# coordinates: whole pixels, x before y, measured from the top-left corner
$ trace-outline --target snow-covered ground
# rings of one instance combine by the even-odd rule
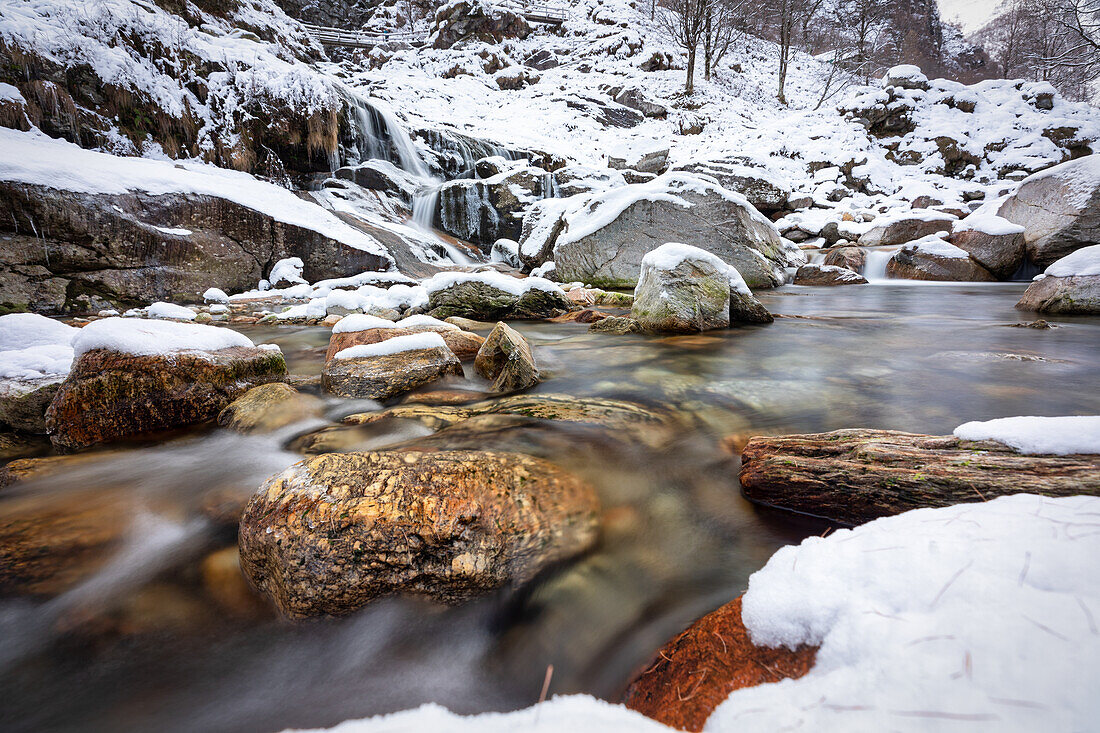
[[[815,665],[805,677],[736,691],[714,712],[703,730],[735,732],[892,730],[905,731],[982,731],[1091,730],[1100,713],[1092,672],[1100,666],[1100,579],[1093,562],[1100,549],[1100,499],[1094,497],[1048,498],[1018,494],[988,502],[912,511],[782,548],[751,579],[743,600],[743,621],[758,646],[818,646]],[[631,711],[582,696],[566,696],[512,713],[460,717],[435,705],[335,726],[338,733],[369,733],[407,731],[669,731]]]

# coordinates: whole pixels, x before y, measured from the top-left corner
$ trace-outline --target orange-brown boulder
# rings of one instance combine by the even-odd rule
[[[485,340],[482,336],[454,327],[450,328],[423,326],[411,326],[413,327],[379,328],[331,334],[329,345],[325,358],[326,362],[332,359],[339,351],[358,345],[378,343],[393,338],[417,333],[432,332],[438,333],[455,356],[461,360],[467,360],[474,357]]]
[[[690,731],[700,731],[713,711],[735,690],[804,676],[813,666],[817,649],[813,647],[800,647],[796,652],[783,647],[773,649],[754,645],[741,618],[741,597],[699,620],[659,650],[652,665],[635,678],[626,691],[623,701],[625,706],[673,728]]]

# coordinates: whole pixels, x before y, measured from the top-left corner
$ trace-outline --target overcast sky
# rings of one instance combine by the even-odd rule
[[[988,21],[1001,0],[939,0],[941,15],[945,20],[958,22],[962,25],[964,32],[969,33],[978,29]]]

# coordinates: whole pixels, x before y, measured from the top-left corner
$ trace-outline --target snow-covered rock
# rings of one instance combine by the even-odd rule
[[[1092,245],[1077,250],[1053,263],[1029,285],[1016,307],[1020,309],[1055,314],[1100,315],[1100,245]]]
[[[935,235],[929,235],[899,248],[887,262],[886,273],[887,277],[918,280],[957,281],[990,281],[995,279],[992,274],[977,262],[964,250],[947,242]]]
[[[950,243],[966,251],[975,260],[999,279],[1008,279],[1024,264],[1025,252],[1024,227],[992,214],[977,212],[954,223],[952,233],[949,238]]]
[[[831,286],[855,284],[864,284],[868,282],[861,274],[847,267],[825,264],[807,263],[799,267],[794,276],[793,284],[797,285],[818,286]]]
[[[448,375],[462,376],[463,372],[460,362],[447,346],[440,334],[432,332],[414,333],[406,334],[370,343],[359,343],[337,351],[325,364],[322,373],[322,386],[328,392],[344,397],[383,400],[412,390]]]

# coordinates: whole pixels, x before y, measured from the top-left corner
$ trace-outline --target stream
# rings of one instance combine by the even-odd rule
[[[614,700],[657,648],[697,617],[736,597],[778,547],[827,530],[823,522],[755,510],[738,494],[736,449],[751,434],[826,431],[850,426],[946,434],[965,421],[1016,415],[1100,414],[1100,317],[1051,318],[1052,329],[1010,327],[1035,319],[1014,309],[1025,283],[939,284],[906,282],[830,288],[785,287],[756,294],[778,318],[773,325],[674,337],[617,336],[592,333],[580,324],[514,323],[531,343],[546,378],[533,392],[631,400],[673,413],[685,427],[651,442],[604,436],[567,424],[502,438],[518,449],[529,447],[594,483],[604,504],[604,537],[591,554],[544,574],[521,591],[504,591],[465,606],[443,607],[407,597],[382,600],[347,618],[285,623],[247,597],[232,607],[213,601],[218,555],[235,544],[232,528],[210,520],[209,501],[219,491],[248,491],[301,457],[286,447],[293,438],[326,423],[317,420],[263,436],[243,436],[210,427],[129,448],[97,453],[61,472],[0,491],[0,514],[56,509],[126,524],[125,540],[75,586],[49,599],[0,598],[0,725],[4,731],[275,731],[290,727],[315,727],[434,702],[464,713],[521,708],[537,701],[548,665],[554,665],[550,694],[584,692]],[[279,343],[294,375],[319,374],[329,333],[324,327],[256,326],[240,329],[258,343]],[[351,435],[351,448],[382,448],[425,435],[428,429],[403,420]],[[330,421],[377,405],[330,402]]]

